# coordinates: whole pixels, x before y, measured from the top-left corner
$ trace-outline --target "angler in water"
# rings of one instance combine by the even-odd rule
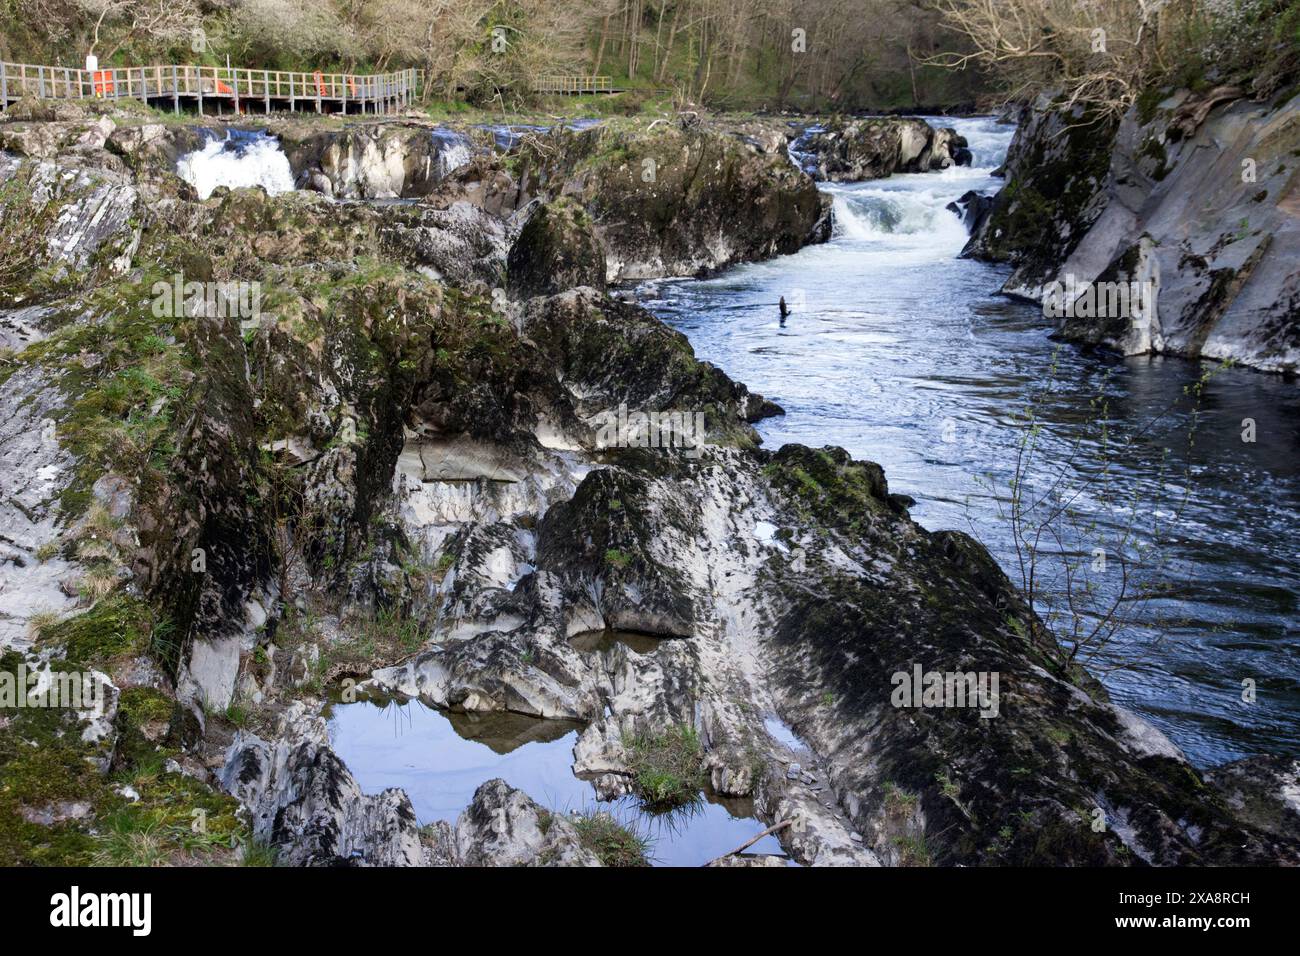
[[[779,300],[780,325],[784,327],[787,317],[790,313],[790,311],[783,296]]]

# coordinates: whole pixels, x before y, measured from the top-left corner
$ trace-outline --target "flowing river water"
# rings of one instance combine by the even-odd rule
[[[1007,269],[958,257],[968,235],[947,204],[971,189],[991,193],[1003,184],[990,174],[1002,161],[1014,129],[989,119],[930,118],[932,125],[952,125],[971,142],[973,166],[854,184],[822,184],[833,198],[836,224],[832,241],[778,259],[733,268],[711,279],[645,282],[637,289],[642,304],[688,336],[698,355],[784,407],[787,414],[759,424],[765,444],[837,445],[884,466],[891,490],[917,499],[911,514],[926,527],[963,529],[984,542],[1018,583],[1018,560],[1005,504],[1020,431],[1012,418],[1032,403],[1039,424],[1040,474],[1094,474],[1108,462],[1116,497],[1135,503],[1140,528],[1157,527],[1146,560],[1173,589],[1134,613],[1136,627],[1126,628],[1088,660],[1117,701],[1150,717],[1201,767],[1258,752],[1300,753],[1300,559],[1300,388],[1278,377],[1235,367],[1215,372],[1196,406],[1183,392],[1213,365],[1168,358],[1121,358],[1054,343],[1041,308],[996,295]],[[1101,522],[1118,521],[1116,509],[1083,494],[1073,504]],[[1090,402],[1100,393],[1107,397],[1106,444]],[[1243,418],[1255,421],[1255,442],[1243,442]],[[793,312],[782,326],[776,303],[783,296]],[[1255,702],[1243,701],[1244,680],[1254,681]]]

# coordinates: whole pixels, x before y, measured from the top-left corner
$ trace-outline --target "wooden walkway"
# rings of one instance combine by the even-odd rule
[[[413,69],[381,74],[314,73],[184,65],[107,68],[95,71],[58,67],[0,62],[0,110],[26,96],[44,99],[136,98],[156,107],[204,112],[261,112],[310,110],[335,113],[390,113],[402,110],[414,102],[421,72]]]
[[[608,76],[548,75],[540,75],[533,81],[533,90],[538,93],[568,95],[593,94],[601,93],[610,94],[624,91],[613,86],[612,78]]]

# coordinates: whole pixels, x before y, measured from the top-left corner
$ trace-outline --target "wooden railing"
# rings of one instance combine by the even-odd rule
[[[541,75],[535,79],[533,86],[534,92],[562,94],[608,93],[616,92],[610,76],[546,75]]]
[[[92,71],[63,67],[0,62],[0,107],[29,95],[43,99],[122,98],[169,101],[179,111],[181,100],[198,102],[200,110],[206,98],[232,104],[238,111],[242,105],[257,104],[269,112],[273,105],[296,109],[303,105],[320,110],[324,102],[341,106],[345,112],[349,103],[364,111],[368,107],[389,109],[410,104],[415,98],[419,78],[416,69],[380,74],[311,73],[190,65],[159,65],[139,67],[113,67]]]

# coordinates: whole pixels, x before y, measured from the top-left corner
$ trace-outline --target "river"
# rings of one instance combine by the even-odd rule
[[[1300,388],[1277,377],[1235,367],[1214,372],[1196,405],[1183,392],[1214,365],[1169,358],[1122,358],[1054,343],[1041,308],[997,295],[1007,269],[958,257],[967,232],[946,205],[970,189],[991,192],[1003,184],[990,174],[1001,163],[1014,130],[991,119],[930,118],[933,125],[952,125],[971,142],[973,166],[854,184],[822,184],[834,201],[836,225],[831,241],[778,259],[733,268],[711,279],[647,281],[636,290],[643,305],[688,336],[698,355],[786,408],[786,414],[759,424],[765,444],[837,445],[884,466],[892,490],[917,499],[911,514],[925,527],[963,529],[981,540],[1010,572],[1020,567],[1005,506],[1020,431],[1014,417],[1031,405],[1042,428],[1034,477],[1095,475],[1109,462],[1112,495],[1089,492],[1073,498],[1074,509],[1116,535],[1131,525],[1148,548],[1143,563],[1173,590],[1135,609],[1133,621],[1087,659],[1117,701],[1151,718],[1201,767],[1257,752],[1300,752],[1300,646],[1297,617],[1300,571],[1295,534],[1300,517]],[[1121,578],[1112,558],[1111,572],[1094,575],[1104,595]],[[1105,438],[1091,401],[1105,395]],[[776,302],[783,296],[793,312],[782,326]],[[1243,441],[1243,419],[1255,420],[1254,442]],[[1136,507],[1135,523],[1122,516],[1121,501]]]

